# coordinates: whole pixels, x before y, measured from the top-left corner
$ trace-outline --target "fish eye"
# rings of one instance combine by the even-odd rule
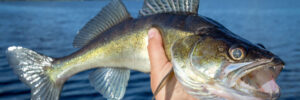
[[[234,47],[236,48],[230,48],[229,53],[230,57],[234,60],[240,60],[244,58],[245,54],[245,50],[243,48],[239,47]]]

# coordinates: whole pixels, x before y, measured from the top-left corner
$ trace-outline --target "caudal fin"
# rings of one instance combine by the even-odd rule
[[[18,76],[21,81],[26,84],[31,88],[31,99],[34,100],[58,100],[60,95],[62,84],[58,84],[56,83],[52,80],[51,79],[47,73],[47,70],[52,68],[52,64],[51,62],[55,59],[49,58],[51,57],[44,56],[33,51],[22,47],[16,46],[13,46],[9,47],[6,53],[8,61],[10,65],[14,70],[14,71]]]

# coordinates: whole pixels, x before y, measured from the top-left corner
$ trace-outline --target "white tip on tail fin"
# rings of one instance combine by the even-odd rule
[[[49,77],[47,73],[47,69],[52,68],[52,64],[50,63],[54,60],[52,58],[41,55],[31,50],[21,47],[16,46],[13,46],[9,47],[6,53],[8,61],[10,65],[14,70],[14,71],[18,76],[21,81],[28,85],[31,89],[31,99],[34,100],[58,100],[60,95],[62,84],[57,84],[52,80]]]

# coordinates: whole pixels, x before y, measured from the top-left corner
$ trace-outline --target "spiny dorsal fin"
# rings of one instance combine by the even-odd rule
[[[140,11],[140,16],[144,16],[156,14],[163,13],[168,13],[185,14],[196,14],[197,16],[198,12],[199,0],[145,0],[144,3],[143,7]]]
[[[102,33],[113,26],[123,21],[131,18],[131,17],[121,0],[112,0],[109,4],[102,8],[102,10],[81,29],[78,33],[73,42],[73,46],[78,48],[83,46],[87,44],[96,37],[100,34]]]

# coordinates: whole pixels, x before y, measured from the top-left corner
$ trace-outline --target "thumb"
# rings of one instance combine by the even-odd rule
[[[172,67],[171,63],[168,60],[165,53],[163,46],[163,44],[161,36],[159,30],[158,30],[155,28],[151,28],[148,32],[148,52],[150,61],[151,69],[151,86],[153,93],[157,87],[162,80],[163,78],[169,71]]]
[[[160,67],[158,66],[161,66],[165,65],[168,61],[167,57],[164,55],[166,55],[163,47],[163,44],[161,36],[159,30],[158,30],[155,28],[151,28],[148,32],[148,51],[151,67],[152,68],[160,70]]]

